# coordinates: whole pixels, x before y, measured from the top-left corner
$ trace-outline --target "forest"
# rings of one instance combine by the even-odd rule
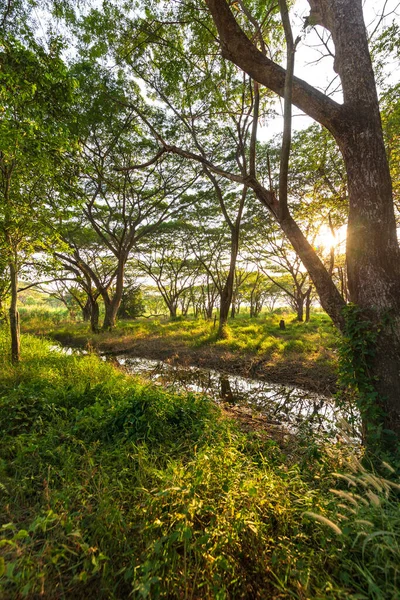
[[[316,599],[400,599],[400,202],[400,2],[389,0],[0,0],[0,506],[0,599],[38,599]]]

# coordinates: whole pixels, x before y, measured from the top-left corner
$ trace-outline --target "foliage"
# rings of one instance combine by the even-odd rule
[[[62,49],[54,47],[49,54],[31,40],[31,47],[27,48],[15,39],[2,39],[0,49],[1,73],[0,77],[1,89],[0,99],[3,107],[0,123],[0,163],[2,204],[0,214],[0,233],[6,239],[8,254],[27,251],[32,252],[42,247],[41,238],[45,229],[45,221],[49,218],[48,204],[43,200],[56,178],[62,188],[62,178],[68,176],[63,166],[63,155],[75,145],[68,126],[71,117],[69,110],[75,85],[65,65],[57,54]]]
[[[127,598],[190,598],[250,598],[279,597],[340,598],[372,597],[379,599],[394,597],[393,582],[399,560],[398,535],[400,523],[398,504],[389,498],[387,489],[374,478],[374,491],[366,489],[357,507],[345,500],[349,523],[341,524],[337,508],[337,496],[327,492],[333,481],[328,472],[351,464],[343,451],[332,446],[298,465],[286,456],[265,435],[255,433],[241,434],[234,423],[222,418],[218,408],[207,398],[174,395],[130,379],[93,355],[79,356],[50,351],[47,342],[27,337],[23,338],[23,362],[17,367],[5,364],[0,379],[1,475],[3,498],[0,589],[3,597],[34,597],[41,594],[48,598]],[[332,523],[343,530],[340,536],[333,531]],[[0,348],[8,343],[2,331]],[[321,523],[308,515],[320,515]]]
[[[143,295],[140,287],[138,286],[136,287],[127,289],[123,292],[121,303],[118,314],[120,318],[125,319],[135,319],[140,316],[144,314],[144,304]]]
[[[339,385],[341,389],[339,393],[339,402],[348,406],[357,406],[363,419],[363,439],[367,440],[371,452],[377,452],[383,449],[382,440],[393,435],[391,431],[383,431],[381,427],[377,427],[376,423],[382,422],[382,405],[375,388],[375,378],[371,373],[378,340],[382,324],[373,322],[360,307],[350,303],[344,310],[346,327],[343,335],[339,340]]]

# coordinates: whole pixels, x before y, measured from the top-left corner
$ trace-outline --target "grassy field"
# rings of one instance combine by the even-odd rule
[[[51,351],[49,342],[25,334],[22,341],[23,361],[15,368],[5,361],[0,370],[1,485],[0,598],[15,600],[20,598],[77,599],[245,599],[288,598],[393,600],[399,597],[400,534],[399,483],[387,466],[385,478],[367,472],[348,448],[330,439],[317,448],[311,437],[280,447],[263,431],[243,432],[208,399],[192,395],[174,395],[127,376],[93,354],[82,357]],[[5,357],[10,343],[4,330],[0,332],[0,354]]]
[[[214,368],[220,368],[252,376],[267,377],[283,383],[294,383],[304,387],[333,390],[336,377],[337,358],[336,354],[337,334],[328,316],[323,313],[315,313],[309,323],[298,323],[293,313],[276,312],[252,320],[245,314],[230,320],[227,339],[217,340],[213,322],[190,318],[177,320],[141,319],[133,321],[120,321],[114,331],[92,335],[86,323],[73,323],[50,312],[26,310],[22,317],[22,327],[25,332],[48,335],[68,345],[83,347],[88,345],[107,352],[131,352],[142,356],[173,360]],[[286,330],[279,330],[279,321],[283,318],[286,324]]]

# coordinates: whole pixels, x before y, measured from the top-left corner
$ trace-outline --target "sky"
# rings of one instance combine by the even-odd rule
[[[313,29],[305,34],[303,28],[304,19],[310,14],[310,8],[307,0],[297,0],[291,12],[291,20],[294,38],[300,35],[302,39],[297,48],[295,60],[295,75],[324,92],[335,77],[333,69],[333,60],[330,56],[322,58],[316,65],[315,61],[321,58],[321,45],[315,30]],[[364,0],[364,16],[367,28],[369,32],[373,31],[381,14],[383,9],[388,16],[382,20],[382,26],[391,24],[394,19],[400,24],[400,0]],[[278,117],[259,129],[259,141],[267,141],[281,134],[283,126],[282,119]],[[300,112],[297,108],[293,106],[293,131],[299,130],[307,127],[313,123],[312,119]],[[338,78],[329,89],[329,95],[338,102],[343,101],[340,89],[334,93]],[[396,69],[391,69],[388,64],[388,76],[395,81],[400,79]],[[273,109],[282,114],[282,101],[278,98]],[[323,28],[316,28],[321,32]]]

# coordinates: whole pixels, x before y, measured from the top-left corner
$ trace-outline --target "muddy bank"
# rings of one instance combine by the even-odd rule
[[[333,394],[336,390],[336,375],[334,369],[326,364],[320,364],[311,360],[300,359],[295,356],[282,358],[278,360],[265,359],[261,356],[248,355],[244,353],[237,353],[210,345],[194,348],[175,341],[171,344],[171,340],[161,337],[149,337],[138,339],[127,337],[104,339],[58,332],[50,336],[64,345],[79,348],[85,348],[90,347],[98,351],[111,356],[123,353],[127,355],[151,359],[163,360],[171,364],[193,366],[217,370],[246,377],[296,386],[327,395]]]

